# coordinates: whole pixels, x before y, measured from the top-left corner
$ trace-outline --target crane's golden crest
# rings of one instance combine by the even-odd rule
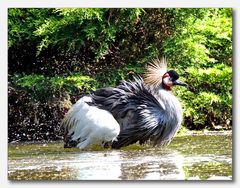
[[[165,57],[162,57],[160,60],[158,59],[153,60],[151,63],[149,63],[146,69],[146,71],[144,75],[144,82],[149,85],[153,85],[154,87],[158,87],[162,82],[162,77],[167,71],[167,61]]]

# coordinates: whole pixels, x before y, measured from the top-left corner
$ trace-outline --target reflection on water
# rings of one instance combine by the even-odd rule
[[[136,180],[140,179],[151,180],[168,180],[185,179],[183,168],[183,156],[179,152],[165,148],[164,150],[156,149],[149,149],[142,151],[127,152],[122,154],[122,161],[126,161],[120,165],[121,173],[120,178],[124,180]]]
[[[194,136],[176,137],[172,143],[167,148],[153,148],[149,146],[144,146],[134,145],[118,150],[101,150],[95,148],[96,151],[91,150],[83,151],[76,149],[62,149],[62,143],[38,144],[9,144],[9,150],[8,173],[10,180],[162,180],[211,179],[232,179],[232,146],[231,136],[212,136]]]

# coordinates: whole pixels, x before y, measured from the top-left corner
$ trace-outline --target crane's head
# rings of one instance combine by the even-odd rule
[[[171,70],[167,71],[167,63],[166,58],[162,57],[164,58],[158,59],[153,60],[150,64],[148,64],[146,71],[144,75],[144,82],[149,85],[151,85],[157,88],[162,86],[163,89],[170,90],[174,85],[187,86],[187,84],[183,82],[178,80],[179,76],[177,72],[173,70]]]
[[[179,80],[178,81],[179,75],[176,71],[172,70],[170,70],[166,72],[162,77],[162,85],[163,89],[170,90],[171,90],[171,88],[175,85],[184,86],[188,86],[187,84]]]

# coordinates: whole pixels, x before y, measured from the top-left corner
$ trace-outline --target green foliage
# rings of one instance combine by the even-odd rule
[[[231,66],[232,62],[232,24],[231,9],[205,9],[205,15],[199,19],[195,17],[188,17],[185,27],[177,24],[175,33],[165,41],[164,46],[165,53],[170,57],[171,65],[172,66],[177,68],[181,75],[185,77],[190,86],[188,91],[181,88],[176,92],[182,100],[185,110],[185,125],[191,128],[202,128],[206,126],[212,128],[213,128],[217,125],[223,125],[225,128],[230,126],[232,117],[231,112],[232,102],[232,70]]]
[[[31,74],[33,75],[15,75],[11,77],[11,86],[19,90],[24,90],[28,92],[32,98],[33,101],[38,102],[47,102],[53,100],[62,100],[61,98],[71,93],[78,93],[89,92],[96,89],[95,86],[95,81],[92,77],[75,74],[68,76],[62,77],[58,76],[54,77],[49,77],[41,75]]]
[[[8,47],[26,45],[26,41],[29,45],[34,45],[39,41],[36,36],[33,35],[33,33],[37,27],[41,26],[45,21],[46,17],[48,17],[52,15],[52,10],[54,9],[41,9],[15,8],[9,8],[8,11]]]
[[[37,49],[37,55],[39,55],[43,49],[47,49],[50,45],[63,50],[72,51],[87,46],[95,55],[96,59],[102,58],[109,53],[109,44],[115,41],[117,33],[122,31],[126,26],[131,27],[134,23],[139,15],[141,15],[142,11],[141,9],[119,9],[114,12],[110,9],[96,8],[95,9],[89,8],[65,8],[61,9],[43,9],[43,11],[40,9],[10,9],[9,12],[10,17],[9,22],[10,28],[9,33],[11,36],[9,42],[9,47],[17,43],[17,40],[13,40],[21,34],[25,40],[29,38],[38,40]],[[22,17],[29,16],[26,23],[18,25]],[[46,11],[50,11],[48,15]],[[113,21],[112,17],[116,18]],[[15,22],[12,20],[18,20]]]
[[[177,66],[181,68],[186,68],[190,66],[197,67],[210,67],[217,63],[226,63],[231,65],[232,41],[232,24],[231,9],[205,9],[205,15],[200,20],[196,17],[188,17],[186,20],[186,25],[184,26],[176,24],[176,32],[164,42],[164,51],[167,57],[171,57],[172,63]]]
[[[198,69],[193,67],[186,69],[187,81],[190,85],[188,90],[181,88],[176,91],[177,95],[182,99],[182,103],[185,110],[185,117],[190,121],[185,121],[185,125],[186,125],[192,128],[194,126],[200,128],[207,126],[212,128],[218,125],[224,125],[224,127],[229,127],[231,122],[232,94],[232,68],[224,64],[218,64],[211,68],[205,69]]]

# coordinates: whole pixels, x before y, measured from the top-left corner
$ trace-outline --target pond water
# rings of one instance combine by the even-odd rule
[[[83,151],[76,149],[64,149],[62,142],[45,143],[37,144],[9,144],[8,159],[8,176],[9,180],[232,180],[232,135],[190,135],[175,137],[169,146],[161,148],[159,147],[151,147],[147,145],[141,146],[135,144],[118,150],[108,149],[103,149],[96,147]]]

